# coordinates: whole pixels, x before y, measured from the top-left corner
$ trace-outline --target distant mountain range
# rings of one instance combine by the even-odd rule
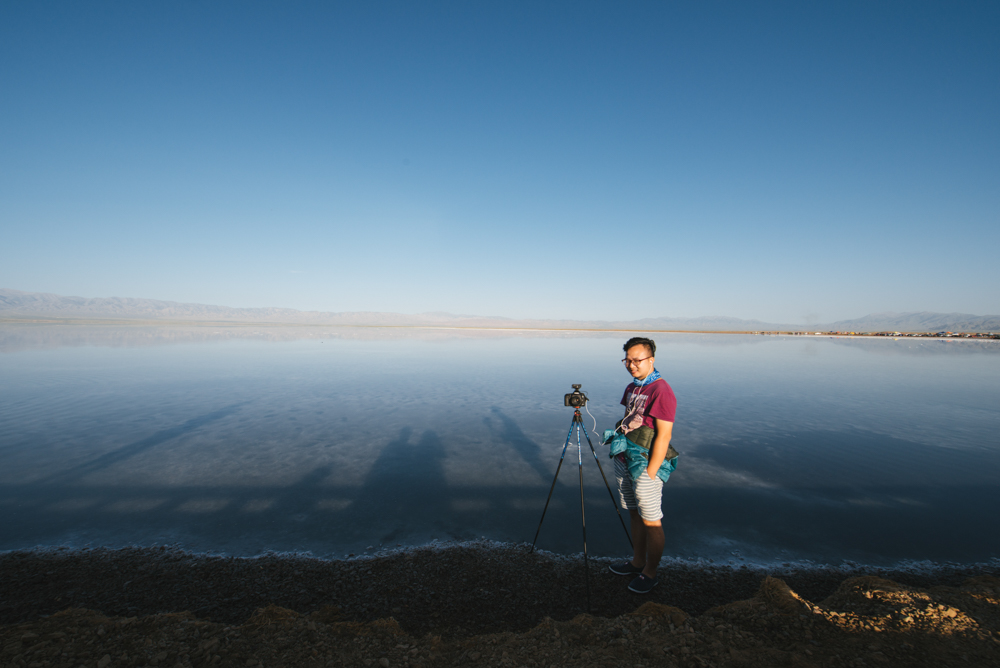
[[[959,313],[924,312],[896,313],[892,312],[871,314],[861,318],[836,322],[825,326],[825,331],[875,331],[928,332],[948,331],[953,332],[1000,332],[1000,316],[994,315],[981,316]]]
[[[376,312],[324,312],[277,308],[238,308],[134,298],[98,298],[68,297],[47,293],[34,293],[0,288],[0,319],[39,319],[161,321],[313,325],[473,327],[478,328],[583,329],[635,331],[673,330],[692,331],[904,331],[1000,332],[1000,316],[980,316],[958,313],[880,313],[853,320],[807,326],[772,323],[721,316],[707,316],[695,318],[651,318],[629,321],[600,321],[521,319],[440,313],[403,314]]]

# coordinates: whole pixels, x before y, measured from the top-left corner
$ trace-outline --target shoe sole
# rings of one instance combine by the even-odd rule
[[[658,582],[654,582],[652,586],[648,589],[643,590],[633,589],[631,585],[629,585],[628,590],[634,593],[639,594],[647,594],[651,592],[653,588],[655,588],[658,584]]]

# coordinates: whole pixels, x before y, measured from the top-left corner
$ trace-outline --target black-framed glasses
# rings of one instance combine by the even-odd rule
[[[627,358],[620,360],[626,367],[633,366],[633,365],[637,367],[642,362],[652,358],[652,356],[640,359],[631,359]]]

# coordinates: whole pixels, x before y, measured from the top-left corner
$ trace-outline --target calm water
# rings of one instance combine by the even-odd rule
[[[337,557],[373,548],[485,537],[507,541],[532,541],[573,412],[561,404],[572,383],[583,383],[601,431],[622,415],[618,401],[629,377],[619,362],[624,335],[509,335],[410,330],[222,329],[157,329],[0,325],[0,550],[46,545],[178,544],[191,550],[247,555],[274,549]],[[679,397],[674,443],[682,459],[664,494],[668,556],[742,563],[805,560],[887,563],[903,560],[980,561],[1000,557],[1000,343],[660,334],[657,366]],[[541,548],[568,553],[582,550],[576,444],[567,455],[538,543]],[[625,555],[629,545],[588,448],[584,460],[588,542],[593,554]],[[606,450],[594,440],[608,476]]]

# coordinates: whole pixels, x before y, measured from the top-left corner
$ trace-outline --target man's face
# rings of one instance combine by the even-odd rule
[[[655,359],[651,354],[650,350],[644,345],[637,345],[629,348],[626,352],[626,367],[634,378],[642,380],[651,373],[654,367]]]

